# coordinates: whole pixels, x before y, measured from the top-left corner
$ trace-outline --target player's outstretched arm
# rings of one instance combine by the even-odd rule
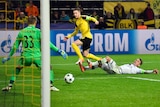
[[[153,74],[151,73],[158,74],[159,72],[159,70],[157,69],[153,69],[155,70],[144,70],[143,73],[146,74]]]
[[[65,41],[69,40],[68,39],[67,35],[66,38],[65,36],[63,40]]]
[[[159,70],[158,69],[154,69],[153,72],[155,74],[159,74]]]
[[[2,61],[3,65],[6,61],[10,60],[10,58],[14,53],[19,45],[17,42],[15,42],[8,56],[3,58]]]
[[[50,42],[50,47],[53,51],[57,52],[65,59],[69,58],[68,57],[67,53],[63,50],[60,49]]]
[[[78,33],[79,29],[76,27],[75,26],[74,32],[66,36],[65,36],[63,40],[66,41],[70,38],[74,36]]]
[[[63,50],[59,49],[58,51],[64,59],[68,59],[68,54]]]
[[[2,59],[2,60],[3,65],[6,61],[10,60],[10,56],[8,54],[8,56]]]
[[[18,38],[17,36],[17,38],[11,49],[11,50],[8,56],[3,58],[2,61],[3,65],[6,61],[9,61],[11,56],[13,55],[18,48],[20,43],[20,40]]]
[[[50,47],[53,51],[57,52],[59,50],[58,47],[57,47],[53,44],[50,42]]]
[[[86,17],[86,20],[91,21],[93,21],[97,26],[99,23],[99,21],[93,17],[89,16],[84,16],[86,15],[82,16],[82,17]]]

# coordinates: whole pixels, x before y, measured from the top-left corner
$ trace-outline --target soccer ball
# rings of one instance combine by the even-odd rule
[[[64,77],[65,82],[69,84],[73,83],[74,79],[74,78],[73,74],[69,73],[67,73]]]

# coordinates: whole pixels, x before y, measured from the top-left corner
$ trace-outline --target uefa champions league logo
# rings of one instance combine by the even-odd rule
[[[152,32],[151,38],[147,39],[145,43],[145,46],[147,50],[151,51],[155,50],[157,50],[155,51],[160,50],[160,44],[156,44],[155,41],[155,37],[153,33]]]
[[[9,34],[7,40],[2,41],[1,46],[1,50],[5,53],[9,53],[11,49],[11,36]]]

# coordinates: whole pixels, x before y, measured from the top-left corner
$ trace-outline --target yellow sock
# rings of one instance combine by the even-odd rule
[[[85,57],[92,59],[97,60],[97,61],[101,59],[101,58],[98,57],[90,53]]]
[[[84,59],[78,46],[74,43],[72,43],[72,47],[80,59],[84,60]]]

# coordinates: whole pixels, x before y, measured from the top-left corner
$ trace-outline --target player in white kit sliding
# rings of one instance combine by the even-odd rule
[[[89,60],[87,60],[88,64],[88,66],[83,67],[86,69],[84,70],[90,69],[94,69],[99,67],[103,69],[105,71],[110,74],[149,74],[153,73],[158,74],[158,70],[157,69],[151,70],[145,70],[138,67],[142,65],[142,60],[141,58],[137,58],[134,62],[130,64],[125,64],[120,66],[119,67],[113,59],[108,56],[106,56],[106,57],[100,60],[101,61],[92,62]]]

